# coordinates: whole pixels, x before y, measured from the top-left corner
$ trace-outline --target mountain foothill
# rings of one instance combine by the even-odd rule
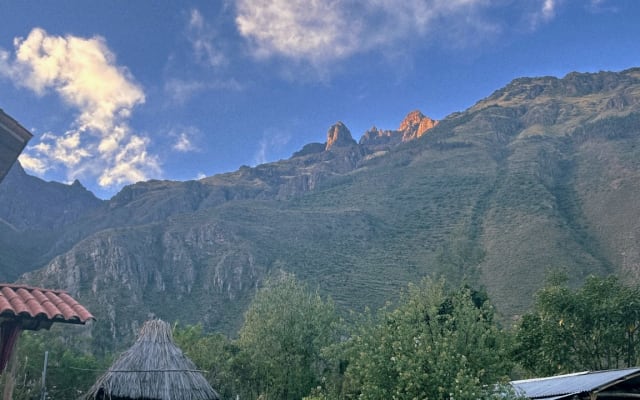
[[[437,121],[412,110],[394,131],[372,127],[356,141],[345,124],[339,122],[328,129],[326,143],[310,143],[286,159],[191,181],[152,180],[126,186],[110,200],[99,200],[79,182],[67,185],[30,177],[17,163],[0,186],[0,279],[68,291],[90,309],[113,338],[131,338],[150,315],[171,321],[202,324],[205,329],[235,334],[256,288],[271,275],[284,270],[330,296],[341,310],[374,309],[395,297],[401,288],[426,276],[443,276],[450,282],[485,288],[505,321],[527,312],[549,269],[564,268],[574,285],[591,275],[617,274],[623,281],[640,282],[640,124],[640,68],[617,72],[571,73],[563,77],[518,78],[470,107]]]

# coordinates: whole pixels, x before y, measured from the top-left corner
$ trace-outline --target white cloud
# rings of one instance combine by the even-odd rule
[[[185,104],[193,95],[206,89],[206,83],[199,81],[188,81],[177,79],[170,79],[165,83],[164,88],[165,92],[167,92],[174,103],[181,104]]]
[[[19,161],[23,168],[32,172],[38,175],[43,175],[49,168],[41,159],[33,157],[26,153],[22,153],[19,157]]]
[[[200,11],[196,9],[191,9],[190,16],[187,28],[187,37],[191,45],[197,60],[199,62],[209,66],[216,67],[220,66],[226,63],[227,59],[223,52],[215,46],[215,40],[217,35],[215,29],[209,24],[205,20]]]
[[[172,147],[176,151],[185,153],[190,152],[199,151],[198,147],[195,143],[196,138],[200,133],[198,129],[194,127],[187,127],[189,128],[184,128],[178,131],[171,132],[170,135],[171,137],[176,138]]]
[[[530,29],[535,29],[542,23],[548,22],[554,18],[556,14],[558,7],[558,0],[541,0],[541,4],[540,8],[531,14],[530,21]]]
[[[326,58],[339,58],[353,53],[358,46],[357,40],[359,36],[360,27],[358,23],[350,24],[344,12],[343,4],[339,1],[305,0],[238,0],[237,5],[237,16],[236,21],[239,32],[245,37],[251,40],[257,57],[263,58],[275,54],[279,54],[292,58],[301,58],[316,62],[320,61]]]
[[[236,79],[202,81],[175,79],[169,79],[164,86],[164,90],[167,94],[173,103],[183,105],[198,93],[208,90],[218,90],[239,91],[243,90],[243,87]]]
[[[554,0],[544,0],[544,1],[541,13],[544,19],[547,20],[553,18],[555,15],[556,1]]]
[[[423,41],[446,37],[448,41],[440,45],[461,47],[478,43],[478,37],[493,34],[498,30],[497,26],[483,17],[483,11],[492,6],[490,0],[407,0],[400,2],[393,0],[237,0],[236,23],[239,33],[251,43],[254,56],[264,58],[278,55],[297,60],[306,61],[318,66],[326,65],[333,61],[377,48],[398,45],[418,40]]]
[[[529,14],[529,29],[534,30],[538,28],[540,24],[546,23],[554,19],[563,0],[538,0],[537,9]]]
[[[115,162],[106,169],[100,176],[98,180],[99,185],[103,187],[109,187],[115,185],[120,185],[132,182],[136,182],[144,180],[148,178],[144,170],[140,168],[141,165],[146,166],[157,166],[157,162],[156,157],[148,154],[146,149],[149,143],[149,139],[137,136],[132,136],[126,144],[115,152]]]
[[[183,105],[201,93],[209,91],[235,91],[242,90],[243,86],[233,77],[237,71],[232,68],[230,59],[226,53],[229,45],[228,41],[223,40],[220,33],[224,29],[213,24],[196,8],[189,10],[185,20],[185,27],[182,33],[186,42],[186,46],[182,46],[170,55],[165,69],[166,77],[164,85],[164,90],[171,105]],[[222,24],[226,22],[225,6],[223,10],[214,15],[213,19]]]
[[[195,150],[196,148],[192,143],[190,139],[185,132],[182,132],[179,136],[176,142],[173,147],[176,150],[180,152],[189,152]]]
[[[263,133],[263,136],[258,145],[258,149],[254,155],[254,165],[263,164],[270,161],[272,152],[278,152],[291,140],[291,133],[277,129],[269,129]]]
[[[610,2],[606,0],[592,0],[587,8],[591,12],[597,13],[606,12],[619,12],[618,3],[614,1],[615,2]]]
[[[81,147],[80,131],[69,131],[61,136],[56,136],[50,133],[46,134],[42,136],[40,142],[31,148],[38,154],[46,154],[48,160],[65,165],[73,169],[86,159],[91,156],[90,152]]]
[[[97,178],[99,185],[105,187],[147,179],[151,175],[161,173],[157,158],[147,152],[149,140],[133,132],[127,123],[135,106],[144,103],[145,97],[143,90],[135,81],[127,69],[116,64],[115,58],[101,37],[85,38],[68,35],[63,37],[50,35],[42,29],[34,28],[27,37],[14,39],[15,59],[11,59],[8,52],[0,50],[0,73],[11,78],[17,84],[31,90],[40,95],[52,91],[60,96],[63,101],[78,111],[69,131],[60,136],[50,133],[42,136],[37,144],[28,147],[24,156],[25,168],[37,173],[60,166],[65,168],[69,181],[87,173],[92,178]]]

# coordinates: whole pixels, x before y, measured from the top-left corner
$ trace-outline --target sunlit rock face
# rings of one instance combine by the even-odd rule
[[[359,144],[370,147],[375,147],[392,145],[416,139],[422,136],[428,131],[437,125],[438,121],[426,116],[418,110],[414,110],[405,117],[397,130],[385,130],[374,127],[366,131],[360,139]]]
[[[335,147],[341,147],[348,146],[357,144],[354,139],[353,139],[349,130],[342,122],[338,122],[329,129],[327,136],[327,140],[325,150],[329,150]]]
[[[421,137],[429,130],[437,125],[437,121],[426,116],[419,111],[416,110],[409,113],[402,122],[398,130],[402,133],[402,141],[409,141]]]

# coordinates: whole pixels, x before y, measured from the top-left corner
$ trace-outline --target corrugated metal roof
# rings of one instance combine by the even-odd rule
[[[630,369],[612,370],[591,372],[587,371],[578,373],[542,378],[514,381],[510,382],[518,393],[522,393],[527,397],[533,399],[539,399],[560,398],[574,394],[580,393],[589,392],[634,374],[640,373],[640,368],[628,368]]]
[[[5,317],[14,318],[18,317],[56,322],[83,324],[90,320],[95,318],[87,309],[76,301],[67,293],[63,291],[44,289],[22,285],[4,284],[0,284],[0,317]]]

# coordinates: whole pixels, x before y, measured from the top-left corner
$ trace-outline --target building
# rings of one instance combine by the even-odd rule
[[[640,367],[624,369],[600,371],[588,371],[570,374],[541,378],[514,381],[510,382],[516,393],[530,399],[557,400],[593,400],[598,399],[617,400],[640,399]]]
[[[8,172],[15,161],[33,135],[23,127],[0,108],[0,183]]]
[[[95,319],[91,313],[64,291],[46,289],[14,284],[0,284],[0,374],[2,374],[11,359],[22,330],[32,330],[49,329],[53,323],[84,324],[88,321]],[[32,136],[29,132],[16,121],[0,109],[0,182],[3,180]],[[4,399],[12,397],[13,382],[6,384],[3,395]]]
[[[173,341],[171,325],[158,319],[145,322],[135,343],[117,359],[105,374],[99,378],[84,398],[92,400],[219,400],[219,395],[209,384],[205,378],[192,361],[186,357]]]
[[[0,284],[0,374],[2,372],[11,358],[12,353],[20,334],[24,330],[32,330],[49,329],[54,322],[76,324],[84,324],[90,320],[95,320],[94,316],[85,308],[64,291],[51,290],[13,284]]]

